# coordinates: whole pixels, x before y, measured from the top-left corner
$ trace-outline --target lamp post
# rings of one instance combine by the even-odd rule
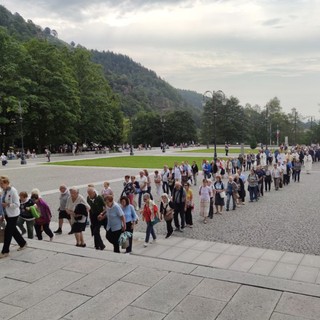
[[[298,144],[297,143],[297,116],[298,114],[296,108],[293,108],[292,110],[294,118],[294,145]]]
[[[209,99],[211,99],[213,107],[214,133],[214,160],[216,163],[217,159],[217,154],[216,135],[216,121],[217,111],[216,100],[220,101],[222,105],[226,105],[226,98],[224,92],[221,90],[217,90],[219,91],[206,91],[203,95],[203,100],[206,102],[211,100]]]
[[[21,161],[21,165],[23,165],[27,164],[27,162],[25,158],[24,146],[23,133],[23,123],[22,110],[21,103],[19,100],[19,106],[20,122],[21,138]]]
[[[165,124],[166,120],[165,119],[161,117],[160,121],[162,125],[162,152],[164,153],[166,152],[166,148],[164,134]]]
[[[132,138],[133,129],[132,118],[130,118],[130,155],[132,156],[134,155],[133,148],[133,141],[132,143],[133,136]]]

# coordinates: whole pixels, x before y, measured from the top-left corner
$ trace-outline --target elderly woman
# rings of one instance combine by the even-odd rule
[[[12,238],[13,237],[19,246],[18,251],[23,250],[28,245],[20,233],[17,228],[17,221],[20,214],[19,206],[20,206],[18,193],[16,189],[10,185],[9,177],[4,176],[0,176],[0,186],[3,190],[2,199],[2,205],[3,211],[0,211],[0,221],[3,221],[4,217],[6,220],[6,224],[4,236],[4,242],[2,250],[0,255],[0,259],[4,258],[9,256],[9,250]]]
[[[152,241],[156,241],[156,235],[153,226],[153,222],[152,222],[158,215],[158,209],[152,199],[151,201],[150,194],[146,192],[143,196],[144,205],[141,213],[142,213],[143,220],[146,222],[147,226],[145,240],[144,246],[147,247],[149,243],[150,234],[154,240]]]
[[[105,205],[104,200],[101,195],[98,195],[96,191],[93,187],[89,187],[87,190],[88,197],[87,198],[87,203],[89,204],[90,208],[90,219],[91,223],[90,227],[91,229],[91,233],[94,238],[94,245],[96,250],[104,250],[105,246],[101,238],[100,231],[101,227],[103,224],[103,222],[98,220],[98,216],[105,211]]]
[[[68,188],[64,185],[61,185],[59,188],[60,193],[59,198],[60,205],[59,206],[58,213],[59,211],[58,229],[53,233],[58,234],[62,234],[62,230],[63,222],[64,219],[67,219],[71,227],[71,217],[66,211],[66,207],[67,201],[70,195],[69,192]],[[71,234],[71,231],[68,233]]]
[[[161,196],[160,211],[160,218],[166,220],[167,234],[165,238],[169,238],[172,235],[173,231],[172,222],[173,218],[173,214],[174,204],[171,202],[167,193],[163,193]]]
[[[126,249],[126,253],[130,253],[132,252],[132,248],[133,233],[135,224],[137,224],[139,219],[135,211],[134,206],[130,204],[129,198],[126,196],[122,196],[120,199],[120,204],[125,216],[126,226],[126,231],[131,233],[132,237],[129,237],[129,245]]]
[[[36,219],[35,220],[35,224],[34,226],[38,240],[42,240],[43,239],[42,234],[43,230],[49,237],[51,242],[52,240],[54,235],[49,225],[50,225],[51,218],[52,216],[51,211],[48,205],[40,196],[40,191],[37,189],[33,189],[31,193],[31,200],[34,202],[37,209],[40,213],[40,217]]]
[[[115,253],[120,253],[120,249],[118,240],[122,232],[126,231],[126,222],[124,214],[119,204],[114,201],[113,195],[109,195],[105,197],[106,208],[106,212],[100,214],[98,218],[100,220],[107,218],[107,230],[106,237],[109,242],[113,245]]]
[[[75,210],[78,204],[82,204],[86,207],[87,213],[90,209],[89,205],[82,195],[79,194],[79,190],[75,187],[71,187],[69,190],[70,194],[66,204],[66,212],[71,216],[72,222],[72,226],[71,233],[75,234],[76,241],[76,245],[81,247],[85,247],[85,244],[82,233],[83,225],[79,225],[79,223],[85,223],[86,225],[87,218],[85,215],[81,214],[81,219],[76,219],[77,214],[79,218],[80,213],[76,213]],[[80,206],[79,210],[82,214],[82,209]],[[75,222],[76,221],[77,225],[73,226]]]
[[[208,185],[207,183],[207,179],[203,179],[202,184],[199,189],[200,203],[200,216],[204,219],[203,221],[206,225],[207,221],[207,218],[209,213],[210,201],[211,193],[211,189]]]
[[[213,185],[213,187],[215,194],[215,201],[216,213],[218,214],[222,214],[222,210],[225,204],[224,200],[225,196],[225,192],[224,185],[223,183],[220,175],[216,175],[216,179]]]

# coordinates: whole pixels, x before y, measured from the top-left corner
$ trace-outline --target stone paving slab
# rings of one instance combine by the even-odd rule
[[[112,262],[108,262],[98,269],[93,270],[87,275],[79,280],[64,288],[64,290],[75,293],[77,293],[93,297],[107,288],[135,269],[135,267],[127,264],[116,263]],[[85,264],[85,262],[82,263]]]
[[[320,311],[320,299],[313,297],[309,297],[297,294],[293,294],[285,292],[282,296],[275,310],[276,311],[285,314],[308,319],[317,320],[319,319]]]
[[[40,301],[61,290],[72,283],[80,279],[83,275],[73,272],[62,270],[60,269],[53,273],[49,274],[45,277],[5,297],[1,299],[2,302],[21,307],[27,308],[32,306],[36,304]]]
[[[85,304],[85,303],[90,298],[79,294],[69,293],[70,292],[59,291],[46,299],[40,302],[33,307],[26,310],[13,318],[11,320],[54,320],[59,319],[81,305]]]
[[[275,307],[281,296],[281,293],[276,291],[259,288],[255,288],[246,286],[242,286],[231,300],[226,307],[219,316],[216,320],[227,320],[231,319],[244,320],[269,320],[270,317]]]
[[[226,305],[226,302],[219,301],[197,296],[191,297],[193,296],[186,296],[168,315],[165,319],[172,320],[192,320],[196,319],[207,320],[215,319],[220,313]]]
[[[144,294],[135,301],[134,300],[133,306],[135,306],[148,309],[153,311],[169,313],[176,305],[182,301],[184,297],[190,293],[193,289],[201,280],[201,278],[193,276],[185,275],[172,272],[160,281]]]
[[[134,301],[146,291],[150,288],[149,287],[126,282],[119,281],[114,284],[103,291],[91,299],[86,303],[82,305],[64,317],[65,318],[70,320],[74,319],[81,320],[87,320],[92,318],[92,314],[97,319],[110,319],[116,315]]]

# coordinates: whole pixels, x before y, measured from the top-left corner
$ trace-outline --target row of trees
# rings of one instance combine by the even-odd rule
[[[123,136],[123,115],[119,107],[119,98],[114,95],[105,78],[100,66],[92,62],[90,53],[85,49],[80,47],[74,48],[54,45],[45,40],[33,39],[26,42],[20,42],[8,34],[5,29],[0,28],[0,143],[3,150],[7,150],[8,146],[19,145],[21,113],[23,121],[25,145],[42,151],[45,146],[55,146],[65,143],[98,141],[106,145],[111,145],[121,143]],[[18,109],[21,103],[21,110]]]
[[[214,94],[205,104],[202,117],[202,123],[201,138],[203,143],[213,143],[214,137],[213,124],[216,119],[216,141],[220,144],[227,142],[232,143],[238,143],[253,144],[262,143],[266,145],[274,145],[278,142],[280,143],[285,142],[285,137],[288,137],[289,144],[309,144],[318,142],[320,135],[320,123],[308,121],[294,109],[289,113],[285,113],[282,109],[279,99],[275,97],[268,102],[265,107],[247,105],[243,107],[239,104],[239,100],[235,97],[231,97],[223,102],[219,96]]]

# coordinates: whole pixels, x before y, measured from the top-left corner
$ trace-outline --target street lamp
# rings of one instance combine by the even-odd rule
[[[167,121],[163,118],[161,118],[160,121],[162,125],[162,152],[164,153],[166,152],[166,148],[164,136],[165,122]]]
[[[25,158],[24,146],[23,133],[23,123],[22,110],[21,103],[19,100],[19,105],[20,121],[21,138],[21,149],[22,147],[21,154],[21,165],[23,165],[27,164],[27,162]]]
[[[217,154],[216,135],[216,120],[217,112],[216,108],[217,108],[216,104],[216,100],[220,101],[222,105],[226,105],[226,98],[224,92],[221,90],[217,90],[219,91],[206,91],[203,95],[203,100],[206,102],[210,100],[211,98],[213,107],[214,133],[214,161],[216,162],[217,158]]]
[[[297,119],[298,113],[296,109],[297,108],[292,108],[292,110],[294,118],[294,145],[298,144],[297,143]]]
[[[133,129],[132,118],[130,118],[130,155],[132,156],[134,155],[133,148],[133,144],[132,140],[134,138],[132,137]]]

